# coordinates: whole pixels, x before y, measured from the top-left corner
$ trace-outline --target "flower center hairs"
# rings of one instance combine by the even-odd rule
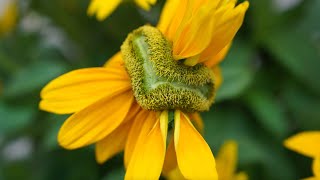
[[[150,26],[143,26],[131,32],[121,47],[126,69],[131,79],[134,95],[137,101],[144,109],[157,111],[179,109],[186,112],[197,112],[209,110],[210,107],[214,100],[215,94],[215,90],[214,75],[209,68],[202,64],[198,64],[194,66],[188,66],[183,63],[183,60],[178,61],[173,58],[172,51],[172,45],[158,29]]]

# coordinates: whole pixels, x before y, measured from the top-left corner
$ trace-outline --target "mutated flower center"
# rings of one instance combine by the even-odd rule
[[[172,45],[163,35],[158,29],[150,26],[143,26],[129,34],[122,46],[121,50],[124,60],[126,69],[131,79],[132,86],[134,95],[137,101],[144,109],[160,111],[163,110],[179,109],[188,112],[204,111],[209,109],[214,100],[215,91],[214,84],[214,76],[211,70],[204,65],[200,64],[191,67],[184,65],[182,61],[177,61],[173,59],[172,50]]]

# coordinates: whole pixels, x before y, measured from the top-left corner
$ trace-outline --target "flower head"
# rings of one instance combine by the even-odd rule
[[[293,136],[284,141],[284,144],[287,148],[314,159],[313,162],[312,170],[313,170],[314,177],[308,178],[305,180],[320,180],[320,131],[306,131],[308,132],[303,132]]]
[[[17,5],[15,1],[13,0],[0,0],[0,36],[10,31],[14,26],[16,22],[17,16]]]
[[[41,92],[40,108],[47,111],[60,114],[72,114],[61,127],[58,137],[59,144],[68,149],[74,149],[96,143],[96,157],[98,162],[102,163],[124,149],[124,160],[127,171],[124,179],[158,179],[163,172],[164,176],[177,168],[185,179],[217,179],[218,177],[215,165],[215,160],[210,148],[199,132],[203,127],[202,121],[198,112],[208,110],[214,100],[215,91],[220,82],[219,70],[215,68],[218,62],[209,64],[198,63],[192,66],[186,65],[177,59],[174,48],[178,44],[164,30],[160,22],[159,29],[149,26],[143,26],[129,34],[122,46],[121,51],[109,60],[104,67],[82,69],[73,71],[59,77],[48,84]],[[206,20],[212,20],[209,11],[213,13],[224,6],[229,7],[229,1],[216,1],[209,9],[205,8],[209,1],[199,1],[187,0],[188,8],[179,15],[191,14],[191,19],[183,20],[189,22],[190,30],[194,29],[194,25],[200,22],[204,25],[199,19],[206,17]],[[197,43],[193,42],[196,38],[188,39],[188,26],[180,29],[184,35],[178,36],[181,41],[188,42],[185,46],[189,52],[199,48]],[[167,9],[176,8],[178,2],[184,5],[185,1],[169,0],[166,5],[163,13],[169,13]],[[187,60],[199,54],[187,52],[188,56],[184,56]],[[199,31],[192,31],[194,36],[199,35]],[[215,56],[224,57],[219,51]],[[175,25],[169,22],[168,27]],[[189,8],[193,6],[198,8]]]
[[[88,13],[89,15],[93,15],[96,14],[96,15],[99,20],[103,20],[109,16],[117,7],[123,0],[92,0],[88,9]],[[150,10],[151,6],[152,4],[153,6],[156,2],[156,0],[134,0],[135,3],[140,7],[145,10]]]

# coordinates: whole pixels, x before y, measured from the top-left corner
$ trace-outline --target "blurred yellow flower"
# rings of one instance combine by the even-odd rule
[[[92,0],[89,6],[88,10],[88,14],[92,16],[92,15],[96,14],[98,20],[103,20],[109,16],[117,7],[123,0]],[[134,1],[137,5],[145,10],[150,10],[151,6],[152,4],[153,6],[156,2],[156,0],[134,0]]]
[[[235,7],[236,1],[168,0],[165,6],[158,29],[150,26],[144,26],[130,33],[121,48],[121,52],[112,57],[104,67],[82,69],[73,71],[59,77],[48,84],[41,93],[40,109],[59,114],[74,114],[68,118],[61,128],[58,137],[59,144],[68,149],[74,149],[96,143],[96,157],[99,164],[104,162],[124,149],[124,160],[127,171],[124,179],[159,179],[162,172],[165,176],[176,168],[185,179],[218,179],[214,157],[209,146],[198,131],[202,131],[203,125],[199,112],[209,109],[214,100],[215,91],[221,82],[220,72],[216,65],[223,59],[229,48],[232,39],[242,23],[244,14],[248,6],[247,1]],[[193,61],[192,68],[176,61],[186,59],[187,64]],[[167,137],[169,137],[169,143],[167,148]],[[208,49],[213,47],[213,53]],[[202,65],[196,63],[206,63]],[[168,126],[172,122],[173,126]]]
[[[302,132],[295,135],[291,137],[284,141],[284,145],[289,149],[297,152],[306,156],[313,158],[313,164],[312,168],[314,176],[314,177],[307,178],[304,180],[320,180],[320,131],[305,131],[307,132]]]
[[[15,26],[17,18],[17,5],[15,0],[0,0],[0,36],[6,33],[11,31],[14,26]]]
[[[220,180],[248,180],[248,177],[246,173],[242,172],[236,174],[237,163],[238,155],[238,146],[236,142],[232,141],[228,141],[221,147],[216,159],[216,162],[218,174]]]

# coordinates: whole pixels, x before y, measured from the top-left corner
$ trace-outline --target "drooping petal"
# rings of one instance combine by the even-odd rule
[[[237,155],[238,147],[235,141],[226,141],[220,149],[218,154],[216,157],[216,161],[217,171],[220,179],[233,179],[234,174],[236,170],[237,162]]]
[[[307,131],[295,135],[285,140],[284,144],[287,148],[307,156],[314,158],[320,155],[320,131]]]
[[[179,111],[177,109],[175,112],[175,125],[174,134],[175,150],[176,152],[178,165],[181,172],[186,179],[218,179],[218,177],[215,165],[215,161],[212,153],[208,145],[197,130],[193,126],[188,117]]]
[[[96,152],[96,159],[98,163],[102,163],[106,161],[115,155],[123,150],[125,146],[127,137],[128,136],[128,132],[132,124],[131,122],[127,122],[127,123],[121,125],[116,129],[108,135],[108,136],[101,140],[96,143],[95,154]]]
[[[113,62],[105,68],[104,67],[98,68],[89,68],[72,71],[68,73],[63,75],[52,81],[41,91],[41,96],[40,109],[59,114],[67,114],[77,112],[104,97],[106,97],[120,91],[125,91],[131,89],[130,80],[123,66],[119,65],[118,60]]]
[[[128,165],[132,156],[133,150],[134,150],[138,139],[140,135],[145,137],[155,123],[150,121],[153,119],[156,119],[156,113],[142,109],[140,111],[135,118],[131,128],[129,132],[128,138],[126,143],[124,155],[124,161],[125,167],[128,167]],[[150,119],[149,120],[149,121],[146,120]],[[149,123],[144,123],[147,122]]]
[[[150,131],[148,132],[147,136],[139,136],[138,140],[131,159],[128,166],[125,178],[126,180],[139,179],[157,180],[160,176],[165,156],[166,146],[166,140],[168,124],[168,112],[163,111],[160,116],[157,120],[151,119],[147,119],[150,123],[155,121],[154,125]],[[146,127],[144,125],[143,129]]]
[[[58,137],[59,144],[65,148],[70,149],[74,149],[88,145],[94,143],[103,139],[118,127],[122,123],[126,116],[131,106],[134,99],[133,95],[131,90],[121,93],[119,92],[112,96],[107,97],[102,99],[82,110],[74,114],[68,118],[61,128],[59,132]]]
[[[92,16],[92,15],[96,14],[98,20],[103,20],[109,16],[117,7],[121,2],[123,0],[92,0],[89,6],[88,11],[87,10],[88,15]]]

